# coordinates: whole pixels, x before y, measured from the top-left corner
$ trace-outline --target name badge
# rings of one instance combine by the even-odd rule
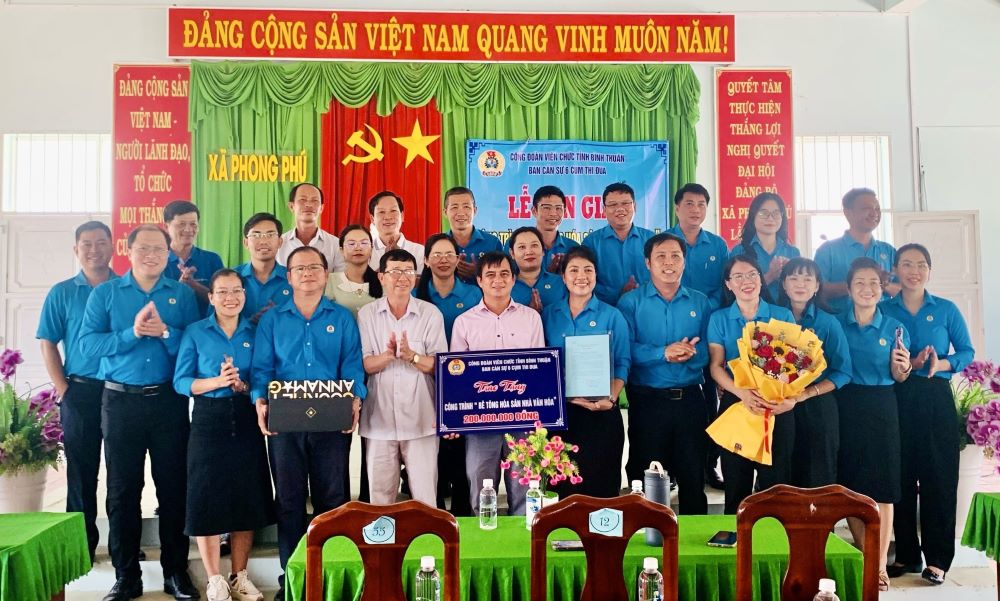
[[[395,519],[387,516],[381,516],[374,521],[363,528],[363,538],[366,543],[371,544],[395,544]]]
[[[615,510],[608,508],[604,508],[590,513],[588,521],[589,527],[589,532],[611,537],[621,537],[623,533],[622,525],[623,519],[623,513],[619,510]]]

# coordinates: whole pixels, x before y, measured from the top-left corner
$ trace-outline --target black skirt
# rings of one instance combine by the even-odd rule
[[[797,405],[793,411],[795,422],[795,440],[792,461],[792,484],[799,487],[812,488],[837,483],[838,452],[840,441],[840,426],[837,400],[833,393],[827,393],[809,399]]]
[[[870,386],[850,384],[835,392],[838,403],[840,430],[840,444],[838,466],[838,483],[854,491],[868,496],[879,503],[891,504],[898,502],[901,496],[901,446],[897,402],[893,386]]]
[[[260,529],[275,522],[273,497],[264,439],[258,426],[255,408],[247,396],[216,398],[200,396],[195,397],[188,448],[188,467],[187,510],[185,532],[187,536],[211,536],[225,533]]]
[[[617,497],[621,492],[622,469],[625,435],[624,424],[620,408],[616,406],[607,411],[593,411],[567,402],[566,407],[567,431],[558,433],[566,442],[579,446],[578,453],[569,453],[570,459],[577,463],[583,481],[575,485],[565,481],[552,489],[562,498],[574,494],[580,494],[604,498]]]

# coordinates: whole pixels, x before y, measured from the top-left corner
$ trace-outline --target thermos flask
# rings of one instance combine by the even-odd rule
[[[651,461],[649,468],[644,473],[644,492],[647,500],[669,506],[669,476],[658,461]],[[646,527],[645,532],[646,544],[650,546],[662,547],[663,541],[661,532],[653,528]]]

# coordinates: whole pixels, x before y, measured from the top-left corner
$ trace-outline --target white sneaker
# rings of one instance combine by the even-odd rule
[[[230,583],[221,575],[216,575],[209,578],[206,593],[207,601],[232,601]]]
[[[230,586],[232,597],[235,601],[263,601],[263,595],[251,581],[249,578],[246,570],[242,570],[234,576],[230,575]]]

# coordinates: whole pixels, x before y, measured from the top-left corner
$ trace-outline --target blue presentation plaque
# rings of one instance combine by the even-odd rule
[[[532,429],[535,422],[540,421],[544,427],[557,430],[565,429],[565,406],[559,348],[547,348],[437,353],[436,378],[439,434],[522,431]]]

